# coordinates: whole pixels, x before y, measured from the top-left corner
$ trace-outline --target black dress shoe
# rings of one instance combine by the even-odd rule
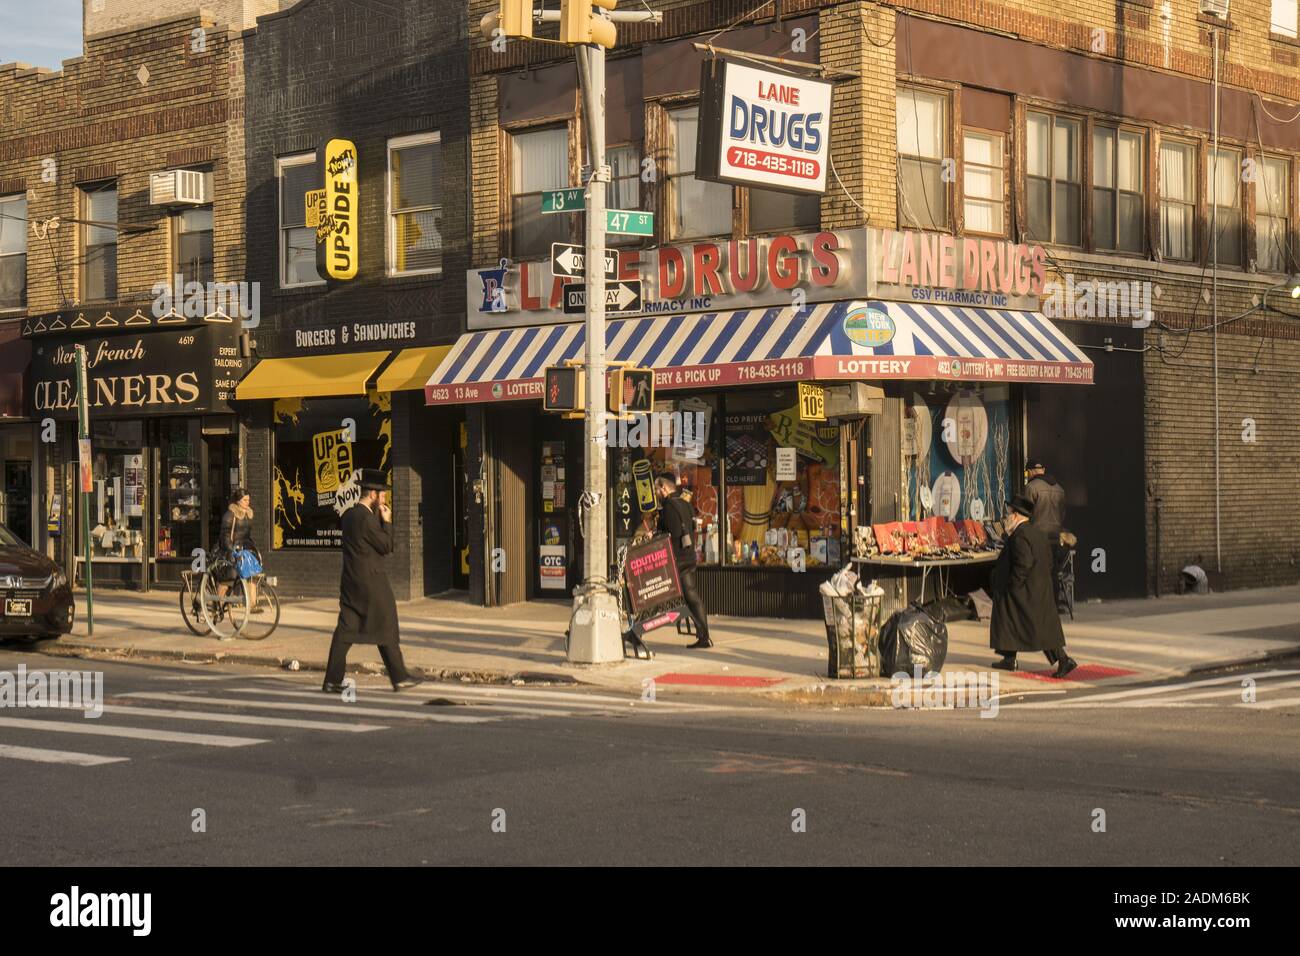
[[[687,645],[687,649],[704,649],[711,648],[714,646],[712,641],[707,637],[699,637],[694,643]]]
[[[1052,676],[1057,679],[1062,679],[1078,667],[1078,662],[1074,659],[1068,657],[1059,663],[1057,669]]]
[[[423,679],[409,675],[408,677],[393,684],[393,688],[395,692],[416,687],[424,683]]]
[[[1012,658],[1001,658],[989,665],[995,669],[1010,671],[1015,671],[1017,667],[1016,659]]]
[[[321,688],[324,693],[340,694],[346,689],[346,685],[341,683],[334,683],[326,681]]]

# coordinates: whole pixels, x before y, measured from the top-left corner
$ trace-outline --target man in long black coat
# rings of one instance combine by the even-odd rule
[[[363,496],[342,515],[343,566],[340,589],[340,614],[330,647],[323,691],[334,694],[342,691],[348,650],[352,644],[377,644],[395,691],[416,686],[422,682],[407,672],[399,644],[399,628],[395,599],[381,560],[393,551],[391,512],[384,500],[385,477],[382,471],[363,469],[358,477]]]
[[[683,498],[678,488],[676,475],[671,472],[663,472],[656,478],[656,490],[661,502],[660,528],[670,534],[684,601],[695,625],[697,639],[687,649],[703,649],[712,647],[706,611],[695,585],[695,571],[697,564],[695,537],[694,510],[691,504]]]
[[[1063,677],[1077,667],[1077,662],[1066,653],[1064,634],[1056,607],[1052,577],[1053,567],[1051,547],[1045,534],[1028,521],[1034,510],[1032,503],[1022,495],[1010,502],[1006,523],[1010,530],[992,574],[993,602],[990,633],[991,646],[1002,658],[991,666],[1000,669],[1015,670],[1017,651],[1043,651],[1049,662],[1058,665],[1054,677]]]

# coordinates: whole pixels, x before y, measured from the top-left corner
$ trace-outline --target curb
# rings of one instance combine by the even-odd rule
[[[1236,667],[1244,667],[1268,663],[1278,660],[1295,657],[1300,654],[1300,643],[1287,648],[1262,652],[1253,656],[1244,658],[1233,658],[1215,662],[1207,662],[1193,666],[1186,672],[1189,676],[1206,672]]]

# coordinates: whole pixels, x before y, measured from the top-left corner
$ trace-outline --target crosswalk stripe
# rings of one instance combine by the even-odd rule
[[[1232,685],[1180,695],[1167,699],[1172,702],[1183,702],[1215,697],[1240,697],[1243,689],[1238,681],[1237,685]],[[1277,690],[1289,689],[1300,685],[1300,680],[1294,681],[1273,682],[1256,685],[1256,691],[1257,695],[1262,692],[1270,693]]]
[[[605,695],[592,695],[536,690],[509,690],[484,687],[471,687],[455,684],[434,684],[424,683],[417,688],[412,696],[382,695],[382,700],[389,704],[400,705],[424,705],[424,699],[431,695],[451,698],[466,697],[499,699],[514,704],[528,703],[538,707],[576,707],[608,711],[611,703],[625,709],[630,704],[645,704],[655,709],[696,712],[720,709],[711,706],[669,701],[643,701],[639,696],[631,695],[620,697]],[[270,688],[246,688],[231,688],[234,692],[250,694],[273,694],[310,697],[319,695],[320,691],[285,690]],[[358,687],[358,694],[365,692],[365,688]]]
[[[1017,705],[1018,709],[1039,708],[1054,708],[1066,706],[1099,706],[1103,703],[1128,698],[1178,692],[1211,685],[1235,684],[1239,685],[1243,677],[1251,677],[1257,681],[1271,677],[1298,675],[1300,671],[1289,671],[1273,671],[1235,676],[1224,677],[1150,687],[1137,688],[1101,694],[1091,694],[1076,701],[1065,700],[1061,701],[1039,702]]]
[[[522,707],[523,701],[513,697],[502,698],[502,703],[478,703],[489,698],[475,697],[468,701],[477,709],[512,710],[527,713],[538,713],[553,712],[557,715],[578,710],[609,712],[612,705],[592,703],[588,704],[543,700]],[[426,703],[430,695],[423,693],[423,684],[420,696],[383,696],[377,701],[374,696],[364,697],[365,701],[388,706],[430,706]],[[268,688],[231,688],[233,692],[255,695],[269,695],[308,698],[319,698],[321,691],[284,690]],[[450,698],[456,696],[450,693],[437,693],[432,696]],[[638,699],[628,698],[622,701],[622,707],[627,708],[629,703]],[[363,700],[364,688],[358,691],[358,701]]]
[[[200,734],[185,732],[103,725],[92,719],[86,719],[76,722],[40,719],[0,718],[0,727],[51,732],[109,736],[232,748],[268,742],[263,739],[233,736]]]
[[[1292,697],[1279,700],[1273,700],[1257,701],[1250,704],[1243,703],[1239,705],[1248,708],[1275,709],[1292,706],[1300,705],[1300,697]]]
[[[288,718],[277,718],[264,716],[169,709],[110,704],[103,707],[105,713],[188,720],[245,724],[356,733],[388,729],[382,724],[360,724]]]
[[[33,748],[14,745],[0,744],[0,758],[14,759],[45,763],[57,763],[84,766],[93,766],[119,762],[127,762],[131,758],[96,755],[78,752]]]
[[[135,692],[121,695],[126,698],[183,703],[251,708],[332,713],[341,716],[375,716],[452,723],[482,723],[500,719],[492,716],[478,716],[432,713],[410,713],[392,709],[369,708],[343,702],[314,704],[193,696],[177,693],[151,692]]]

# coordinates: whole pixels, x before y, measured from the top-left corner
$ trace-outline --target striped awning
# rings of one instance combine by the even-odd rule
[[[1001,382],[1092,383],[1093,363],[1042,313],[892,302],[839,302],[791,308],[630,318],[607,322],[607,358],[657,369],[656,388],[665,390],[796,381],[923,379]],[[581,357],[585,346],[584,325],[578,323],[555,326],[488,330],[463,335],[425,385],[427,405],[540,399],[545,368]]]

